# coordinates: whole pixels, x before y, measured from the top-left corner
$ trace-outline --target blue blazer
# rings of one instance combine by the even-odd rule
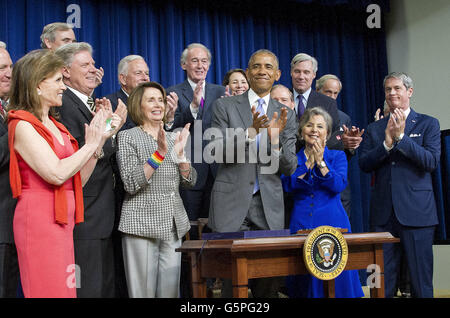
[[[326,147],[323,158],[327,165],[329,172],[326,176],[322,176],[317,166],[310,170],[305,166],[306,160],[303,147],[297,154],[297,169],[292,175],[288,176],[282,175],[281,177],[284,191],[292,194],[294,200],[294,204],[290,224],[290,229],[292,233],[296,233],[300,229],[312,229],[322,225],[326,225],[343,228],[347,228],[349,232],[351,231],[348,217],[342,205],[340,198],[340,194],[345,188],[347,184],[347,160],[344,152],[337,150],[331,150]],[[303,178],[299,179],[298,177],[304,174],[306,174]]]
[[[438,166],[440,155],[440,128],[438,120],[427,115],[416,113],[412,108],[406,122],[404,137],[389,153],[383,146],[386,128],[389,116],[372,123],[367,127],[364,139],[360,148],[359,165],[365,173],[375,172],[375,184],[371,195],[370,212],[370,218],[372,226],[376,225],[381,226],[387,224],[393,208],[396,217],[402,225],[420,227],[436,225],[438,220],[432,182],[431,172]]]

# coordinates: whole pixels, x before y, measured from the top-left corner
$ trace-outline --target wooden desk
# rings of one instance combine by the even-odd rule
[[[233,287],[233,298],[248,298],[248,279],[303,274],[308,273],[303,261],[303,245],[307,236],[290,236],[288,237],[245,239],[223,240],[213,240],[207,241],[201,240],[185,241],[177,251],[188,254],[191,263],[193,297],[206,297],[206,287],[205,278],[213,278],[217,277],[231,279]],[[366,233],[344,234],[349,250],[349,255],[345,270],[366,269],[369,264],[377,264],[380,269],[380,288],[371,288],[371,298],[384,297],[384,268],[382,243],[399,243],[399,239],[395,238],[388,232],[381,233]],[[334,297],[334,281],[324,281],[325,291],[329,297]]]

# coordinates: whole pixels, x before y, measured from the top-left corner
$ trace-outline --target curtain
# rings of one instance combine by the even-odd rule
[[[210,49],[213,57],[207,81],[220,84],[226,72],[232,68],[246,68],[249,57],[255,51],[262,48],[270,49],[278,56],[282,73],[280,82],[290,88],[290,61],[295,54],[302,52],[315,56],[319,62],[317,78],[328,73],[336,74],[343,81],[343,89],[338,100],[338,106],[352,118],[354,125],[364,129],[371,122],[376,109],[383,106],[384,98],[382,81],[387,72],[387,65],[385,32],[383,19],[380,28],[369,28],[366,21],[370,13],[365,11],[369,4],[378,3],[383,13],[389,9],[389,1],[323,0],[282,0],[276,1],[258,0],[222,1],[200,0],[131,1],[117,0],[110,1],[100,0],[5,0],[0,2],[0,40],[5,41],[14,62],[29,51],[40,47],[40,35],[44,25],[58,21],[65,22],[72,12],[65,12],[69,5],[76,4],[80,9],[80,27],[74,30],[78,41],[89,42],[93,47],[96,66],[104,68],[105,72],[102,85],[96,89],[96,97],[104,96],[117,90],[119,86],[117,79],[117,64],[122,57],[131,54],[143,55],[149,66],[151,79],[167,87],[183,81],[185,77],[179,62],[182,51],[191,42],[201,42]],[[360,172],[356,155],[349,164],[352,193],[352,211],[351,220],[353,232],[368,231],[368,214],[370,194],[370,176]]]

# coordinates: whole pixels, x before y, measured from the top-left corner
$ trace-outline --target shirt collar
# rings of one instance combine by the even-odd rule
[[[86,107],[90,110],[90,109],[87,103],[89,97],[75,89],[70,87],[71,86],[66,85],[68,89],[69,89],[84,103]]]
[[[255,110],[257,108],[258,104],[258,99],[263,98],[265,102],[265,103],[263,106],[265,113],[267,113],[267,110],[270,99],[270,93],[269,93],[263,97],[261,97],[258,95],[250,88],[248,91],[248,97],[250,105],[251,106],[255,106]]]
[[[305,98],[303,99],[307,101],[306,102],[307,102],[312,89],[311,86],[309,89],[302,94],[300,94]],[[294,99],[296,106],[298,103],[297,96],[301,95],[299,94],[295,89],[293,91],[294,95]],[[306,107],[306,103],[305,103],[305,107]]]
[[[129,94],[122,88],[121,87],[122,92],[128,97],[129,97]]]

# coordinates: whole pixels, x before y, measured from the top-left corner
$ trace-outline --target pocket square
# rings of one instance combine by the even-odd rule
[[[413,138],[414,137],[419,137],[422,135],[420,134],[416,134],[412,133],[412,135],[411,133],[409,137]]]

